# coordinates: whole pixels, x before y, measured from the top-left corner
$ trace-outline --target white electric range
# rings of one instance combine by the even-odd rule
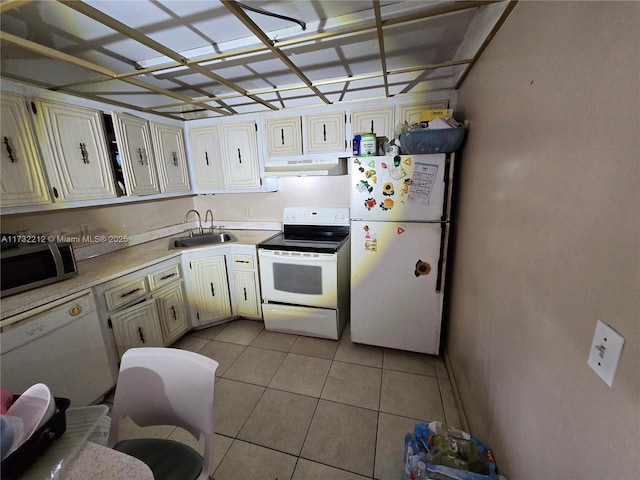
[[[329,207],[320,208],[302,207],[286,207],[283,216],[283,232],[259,244],[258,249],[261,288],[263,301],[262,305],[265,328],[269,330],[337,340],[348,320],[350,308],[350,264],[349,209]]]

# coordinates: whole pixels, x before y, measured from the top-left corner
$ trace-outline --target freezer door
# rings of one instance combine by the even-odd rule
[[[436,290],[441,233],[441,223],[418,223],[351,221],[351,338],[353,342],[437,355],[439,350],[443,295]]]
[[[443,215],[444,189],[446,154],[436,155],[410,155],[375,157],[354,157],[350,159],[350,178],[351,218],[384,221],[440,221]]]

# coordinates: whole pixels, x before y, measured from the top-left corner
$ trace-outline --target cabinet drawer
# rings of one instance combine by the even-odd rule
[[[249,254],[233,254],[233,260],[234,268],[239,269],[254,269],[254,259],[253,255]]]
[[[154,290],[170,283],[174,281],[182,278],[179,264],[175,264],[167,268],[149,275],[149,283],[151,290]]]
[[[141,277],[105,291],[104,293],[107,306],[110,312],[132,301],[145,296],[149,291],[145,277]]]

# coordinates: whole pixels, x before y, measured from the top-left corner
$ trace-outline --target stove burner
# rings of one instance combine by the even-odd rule
[[[325,253],[335,253],[346,241],[349,235],[349,226],[296,225],[285,225],[283,232],[259,244],[258,248],[273,250],[295,251]]]

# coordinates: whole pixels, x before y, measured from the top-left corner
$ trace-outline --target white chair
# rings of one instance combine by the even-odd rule
[[[150,467],[156,480],[166,479],[177,480],[206,480],[213,474],[214,400],[215,375],[218,362],[196,353],[170,348],[151,348],[131,348],[123,354],[114,400],[108,446],[137,458]],[[119,440],[120,421],[125,416],[130,417],[133,422],[142,427],[157,425],[172,425],[181,427],[198,439],[200,435],[204,435],[204,458],[189,446],[171,440],[150,438],[146,439]]]

